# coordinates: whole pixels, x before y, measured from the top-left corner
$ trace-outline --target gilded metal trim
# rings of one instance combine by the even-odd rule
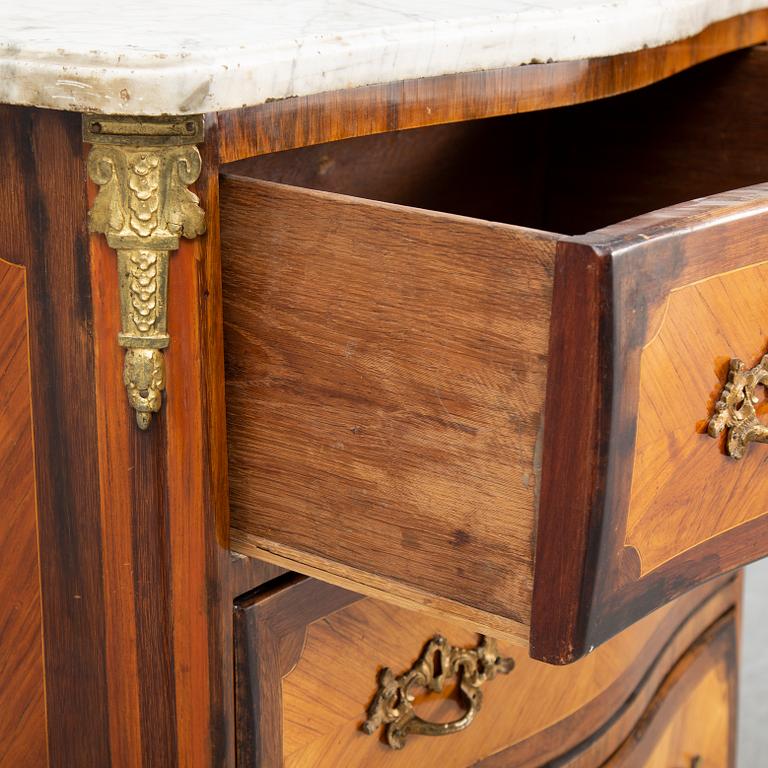
[[[768,427],[761,422],[756,413],[755,406],[759,401],[755,393],[757,386],[766,384],[768,380],[768,355],[765,355],[757,366],[747,371],[743,361],[735,357],[730,363],[728,380],[719,399],[716,404],[714,414],[709,422],[708,432],[711,437],[718,437],[725,429],[729,430],[726,445],[728,454],[736,460],[743,458],[750,442],[768,443]]]
[[[367,718],[362,727],[366,734],[372,734],[384,724],[387,741],[393,749],[403,748],[407,734],[414,733],[435,736],[455,733],[465,729],[473,722],[482,705],[481,684],[495,677],[497,673],[508,674],[514,667],[514,659],[498,657],[495,640],[483,637],[475,649],[458,648],[447,643],[446,638],[437,635],[426,645],[420,657],[408,671],[396,678],[389,668],[384,668],[380,674],[379,687],[368,709]],[[435,723],[424,720],[417,715],[414,708],[415,689],[422,688],[435,692],[442,692],[446,681],[458,677],[458,687],[466,707],[466,713],[457,720],[447,723]]]
[[[83,139],[93,145],[87,163],[89,176],[100,188],[89,214],[89,231],[106,235],[108,244],[117,252],[122,329],[117,342],[125,348],[124,381],[129,401],[140,429],[148,429],[153,413],[160,411],[165,383],[164,349],[171,342],[167,330],[167,286],[169,253],[179,248],[179,237],[193,238],[205,232],[205,218],[197,196],[187,188],[199,178],[203,160],[195,145],[203,140],[204,128],[202,116],[161,118],[134,118],[88,115],[83,117]]]

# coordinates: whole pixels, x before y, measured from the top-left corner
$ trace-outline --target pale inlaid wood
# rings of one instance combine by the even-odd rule
[[[0,468],[0,629],[0,767],[5,768],[37,768],[48,764],[44,680],[43,646],[32,426],[25,270],[0,259]]]
[[[708,539],[768,512],[768,446],[753,444],[742,461],[731,458],[724,452],[725,434],[717,442],[707,435],[708,419],[726,380],[730,357],[741,357],[750,368],[768,351],[768,263],[761,263],[675,289],[655,319],[655,329],[641,356],[637,440],[625,544],[637,549],[642,575]]]

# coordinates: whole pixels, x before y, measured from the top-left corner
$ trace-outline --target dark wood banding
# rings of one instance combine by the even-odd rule
[[[104,637],[105,598],[102,579],[99,461],[95,402],[93,328],[86,227],[87,202],[84,158],[79,115],[2,106],[1,152],[5,177],[0,189],[0,228],[3,233],[0,258],[26,267],[32,403],[43,616],[49,754],[60,764],[110,765],[108,692]]]
[[[237,600],[234,607],[234,631],[236,694],[237,752],[237,768],[263,768],[282,765],[282,679],[300,659],[307,625],[355,601],[362,599],[361,595],[302,576],[287,574],[282,577]]]

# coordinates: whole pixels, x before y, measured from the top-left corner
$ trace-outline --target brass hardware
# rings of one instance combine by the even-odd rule
[[[87,162],[89,176],[100,188],[89,214],[89,231],[106,235],[108,245],[117,252],[122,329],[117,342],[125,348],[124,381],[129,401],[140,429],[148,429],[153,413],[160,411],[165,383],[165,365],[162,351],[169,343],[166,306],[169,253],[179,248],[179,237],[193,238],[205,232],[204,214],[197,196],[186,187],[197,180],[203,164],[196,145],[203,140],[204,126],[201,116],[166,118],[134,118],[88,115],[83,117],[83,139],[93,145]]]
[[[202,143],[204,138],[204,124],[201,116],[171,118],[165,117],[143,117],[139,119],[128,116],[85,115],[83,119],[83,140],[88,143],[106,143],[130,146],[170,146]]]
[[[747,371],[744,362],[737,358],[731,359],[728,380],[721,395],[715,406],[715,412],[708,424],[708,432],[711,437],[718,437],[724,429],[728,428],[727,450],[730,456],[740,460],[744,455],[750,442],[768,443],[768,427],[758,419],[755,408],[758,399],[755,394],[756,387],[768,383],[768,355],[765,355],[757,366]]]
[[[508,674],[514,667],[514,659],[498,657],[495,640],[483,637],[476,649],[464,649],[449,645],[444,637],[437,635],[429,642],[412,668],[396,678],[388,667],[380,673],[379,688],[368,709],[368,717],[362,727],[367,734],[373,734],[382,724],[386,724],[386,737],[391,748],[398,749],[402,748],[409,733],[437,736],[459,732],[469,726],[481,708],[482,694],[480,687],[485,681],[493,679],[497,673]],[[459,677],[459,689],[467,708],[466,713],[456,721],[445,723],[435,723],[423,720],[416,714],[413,704],[415,694],[413,689],[424,688],[434,692],[441,692],[447,679]]]

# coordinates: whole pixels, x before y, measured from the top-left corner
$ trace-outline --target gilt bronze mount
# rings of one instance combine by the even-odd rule
[[[122,329],[117,342],[126,349],[123,376],[129,402],[135,413],[138,427],[148,429],[153,414],[160,410],[165,383],[165,364],[163,352],[170,342],[167,326],[167,294],[169,252],[178,249],[180,237],[194,238],[205,232],[205,218],[197,196],[187,188],[199,178],[202,162],[196,144],[203,142],[204,128],[202,116],[178,118],[131,118],[88,115],[83,117],[83,140],[93,145],[88,158],[88,174],[100,188],[89,213],[89,231],[104,234],[110,247],[117,252]]]
[[[735,459],[742,459],[750,442],[768,443],[768,427],[758,419],[755,406],[758,402],[755,388],[768,382],[768,355],[765,355],[758,365],[748,370],[742,360],[735,358],[730,361],[728,380],[715,406],[715,412],[709,422],[708,431],[710,436],[717,437],[728,428],[726,447],[729,455]]]
[[[495,640],[483,637],[476,649],[465,649],[450,645],[444,637],[437,635],[427,644],[419,658],[410,669],[398,677],[387,667],[382,670],[379,680],[379,687],[368,709],[368,716],[362,727],[367,734],[372,734],[382,725],[386,725],[385,731],[388,744],[395,749],[403,748],[407,734],[444,735],[458,732],[468,727],[474,720],[482,705],[481,685],[499,674],[508,674],[514,667],[514,659],[498,657]],[[458,688],[466,707],[466,713],[456,721],[445,723],[436,723],[424,720],[417,715],[414,707],[415,691],[420,688],[440,693],[447,681],[454,677],[458,679]]]

